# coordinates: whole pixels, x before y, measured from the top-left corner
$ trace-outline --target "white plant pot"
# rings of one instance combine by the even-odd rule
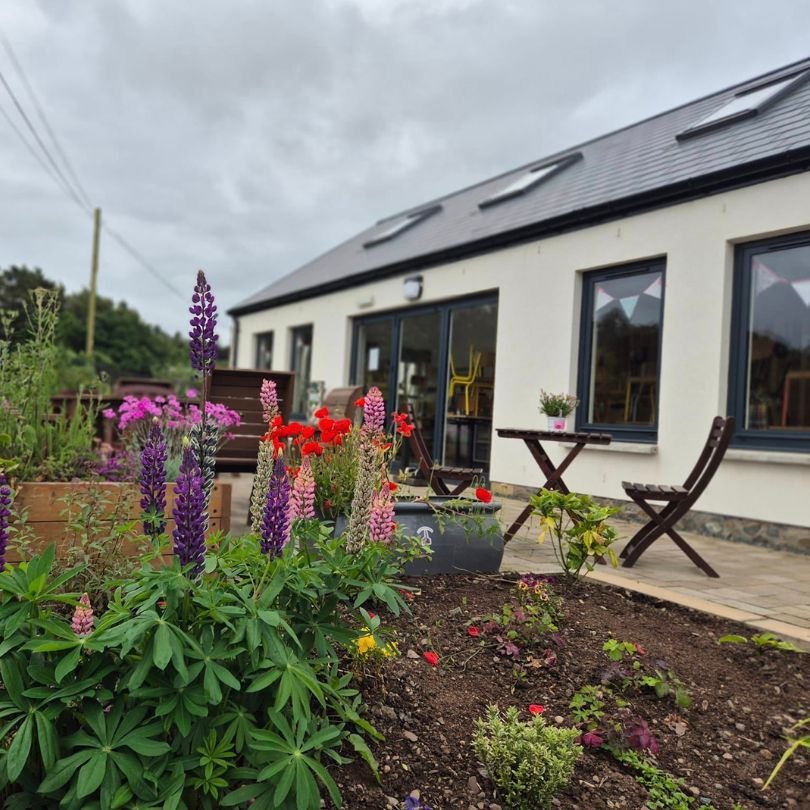
[[[548,430],[554,432],[565,432],[567,429],[567,418],[565,417],[547,415],[548,425]]]

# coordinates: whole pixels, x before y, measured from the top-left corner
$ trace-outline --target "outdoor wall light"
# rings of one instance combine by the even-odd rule
[[[422,276],[414,276],[405,279],[403,289],[405,299],[409,301],[415,301],[420,299],[422,294],[423,284]]]

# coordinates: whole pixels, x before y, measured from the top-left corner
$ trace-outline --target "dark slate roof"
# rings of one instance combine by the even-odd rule
[[[742,91],[810,67],[809,58],[739,84],[477,184],[388,217],[246,299],[229,312],[236,316],[365,282],[377,278],[426,267],[517,242],[592,224],[632,213],[810,168],[810,81],[806,81],[756,115],[680,141],[675,137]],[[581,152],[581,157],[524,194],[483,209],[478,204],[524,174],[528,168],[548,164]],[[400,218],[439,204],[442,209],[386,241],[363,247]]]

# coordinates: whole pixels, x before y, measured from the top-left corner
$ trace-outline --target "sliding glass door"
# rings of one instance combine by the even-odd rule
[[[372,385],[379,387],[385,396],[388,411],[403,410],[408,402],[413,406],[421,432],[436,461],[455,465],[488,467],[494,381],[497,299],[487,298],[420,307],[356,320],[353,349],[352,382],[366,389]]]

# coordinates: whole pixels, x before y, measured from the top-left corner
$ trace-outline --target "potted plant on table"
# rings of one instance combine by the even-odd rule
[[[555,432],[565,432],[567,428],[567,419],[579,402],[575,395],[564,393],[551,393],[541,390],[539,401],[539,407],[540,413],[545,414],[548,420],[548,430]]]
[[[344,538],[348,547],[362,542],[366,537],[378,542],[397,543],[410,558],[404,572],[411,575],[498,571],[503,553],[503,536],[497,516],[501,507],[484,487],[475,488],[475,498],[435,496],[428,490],[425,495],[411,496],[401,494],[397,483],[390,478],[389,470],[403,440],[413,429],[406,414],[393,413],[390,431],[385,428],[385,405],[380,389],[372,388],[356,403],[363,411],[362,425],[346,419],[333,419],[325,407],[316,412],[317,427],[293,422],[286,424],[276,414],[264,440],[283,453],[296,478],[302,474],[312,481],[315,514],[334,522],[336,535]],[[258,518],[262,487],[258,487],[254,515]],[[428,553],[412,553],[416,548]]]

